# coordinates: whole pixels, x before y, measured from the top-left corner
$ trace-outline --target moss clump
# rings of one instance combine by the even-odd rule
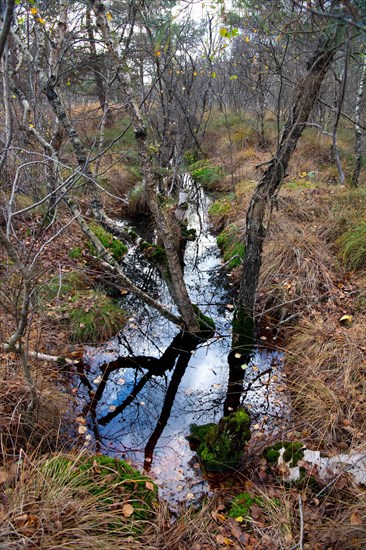
[[[191,434],[195,441],[200,441],[196,451],[204,470],[208,472],[219,472],[238,467],[242,459],[244,448],[250,438],[250,417],[246,410],[240,409],[221,419],[218,424],[211,424],[200,426],[194,425],[190,426]]]
[[[233,500],[230,508],[227,514],[230,517],[236,518],[241,517],[245,518],[251,516],[250,509],[253,504],[260,506],[262,502],[262,499],[245,492],[237,495]]]
[[[198,319],[200,330],[201,332],[207,334],[205,335],[213,334],[216,328],[215,323],[212,318],[203,314],[199,308],[196,304],[192,304],[193,309]]]
[[[128,249],[125,244],[118,239],[108,233],[103,227],[99,225],[94,224],[89,227],[103,245],[111,254],[116,261],[120,262],[125,254],[127,253]]]
[[[243,240],[242,231],[234,224],[230,224],[217,236],[217,243],[223,254],[224,263],[227,263],[227,269],[230,271],[236,267],[241,265],[245,254],[245,247]]]
[[[188,441],[192,450],[196,451],[201,443],[204,441],[207,435],[210,430],[217,426],[217,425],[213,423],[202,425],[198,425],[194,424],[190,425],[190,433],[186,438]]]
[[[283,459],[285,463],[289,463],[289,467],[293,467],[297,465],[299,460],[304,456],[304,444],[300,442],[291,442],[286,441],[282,442],[278,442],[274,445],[265,449],[264,454],[265,457],[269,463],[275,463],[278,459],[280,455],[280,450],[285,449],[283,455]]]
[[[99,291],[90,290],[82,292],[76,292],[68,303],[62,309],[68,313],[70,324],[70,340],[75,343],[96,343],[104,341],[110,338],[120,331],[125,323],[126,319],[126,314],[121,308],[118,302]]]

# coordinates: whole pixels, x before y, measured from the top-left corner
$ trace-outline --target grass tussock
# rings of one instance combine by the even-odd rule
[[[286,350],[287,370],[292,392],[292,404],[300,419],[315,441],[321,444],[325,442],[336,445],[341,443],[347,447],[364,441],[366,430],[366,317],[360,315],[349,328],[342,326],[335,320],[318,317],[314,319],[302,317],[299,322]]]
[[[56,447],[60,438],[66,434],[66,419],[67,411],[71,406],[71,398],[57,386],[54,374],[44,365],[32,364],[31,371],[36,385],[38,401],[36,408],[31,416],[27,415],[27,408],[30,401],[30,388],[21,373],[21,368],[17,361],[8,359],[2,363],[2,376],[0,382],[0,414],[1,452],[2,456],[11,456],[17,453],[20,448],[38,448],[44,452]]]
[[[6,495],[1,508],[0,545],[2,549],[8,550],[20,548],[65,549],[81,548],[91,550],[129,548],[151,548],[146,536],[155,516],[156,491],[152,483],[125,463],[111,458],[100,456],[88,457],[83,454],[73,455],[57,454],[51,457],[37,458],[22,452],[16,473],[8,477]],[[5,468],[2,473],[6,477],[7,472]]]
[[[303,210],[298,213],[297,220],[293,219],[291,212],[276,219],[272,227],[270,235],[265,245],[263,262],[259,285],[260,301],[263,313],[283,322],[290,317],[297,316],[304,308],[308,309],[333,292],[336,267],[329,251],[320,237],[316,228],[312,230],[309,226],[310,219],[314,219],[314,213]]]

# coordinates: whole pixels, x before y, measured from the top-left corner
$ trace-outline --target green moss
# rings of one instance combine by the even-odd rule
[[[265,457],[269,463],[275,463],[278,459],[280,455],[280,450],[284,448],[283,458],[284,462],[289,463],[289,467],[293,467],[297,465],[299,460],[304,456],[304,444],[300,442],[292,442],[284,441],[282,442],[278,442],[272,446],[265,449],[264,454]]]
[[[221,419],[218,424],[210,424],[202,426],[193,425],[191,428],[191,435],[195,440],[200,441],[196,451],[204,470],[208,472],[218,472],[237,467],[241,464],[244,448],[250,438],[250,417],[246,410],[240,409]]]
[[[224,261],[227,265],[227,269],[230,271],[236,267],[241,265],[245,254],[245,247],[243,240],[242,231],[234,224],[230,224],[217,236],[217,243],[223,254]]]
[[[230,508],[227,515],[234,518],[241,517],[245,518],[251,516],[251,512],[250,508],[255,504],[259,506],[262,504],[262,499],[244,492],[237,495],[233,500]]]
[[[223,229],[223,224],[225,220],[231,212],[232,204],[235,200],[235,196],[234,193],[231,193],[221,198],[220,198],[211,204],[208,210],[209,215],[212,222],[214,223],[216,228]]]
[[[93,224],[89,227],[103,245],[111,254],[116,261],[120,262],[128,250],[125,244],[110,234],[100,225]]]
[[[91,291],[78,292],[74,294],[69,302],[64,306],[64,310],[68,313],[71,334],[70,341],[77,343],[96,343],[105,341],[113,336],[121,330],[126,320],[126,314],[121,308],[118,302],[99,291],[89,290]]]
[[[200,444],[205,441],[208,433],[212,428],[216,429],[217,425],[213,423],[208,423],[210,424],[198,425],[194,424],[190,425],[190,434],[186,437],[189,443],[192,450],[196,451]]]
[[[303,443],[299,442],[287,442],[285,448],[286,449],[283,455],[284,462],[290,462],[290,467],[293,467],[297,465],[298,461],[302,459],[304,455],[304,447]]]
[[[198,319],[200,330],[201,332],[210,334],[214,332],[216,328],[215,323],[212,318],[203,314],[199,308],[196,304],[192,304],[193,309]]]

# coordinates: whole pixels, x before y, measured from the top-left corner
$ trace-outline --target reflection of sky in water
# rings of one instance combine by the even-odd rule
[[[155,449],[151,471],[157,478],[162,488],[162,494],[166,496],[176,493],[184,498],[187,492],[201,493],[203,482],[194,475],[198,471],[188,464],[193,455],[184,436],[188,434],[190,423],[217,422],[222,415],[228,376],[227,356],[231,345],[230,331],[231,315],[226,308],[228,301],[227,283],[219,269],[220,257],[215,238],[208,232],[207,217],[207,204],[201,204],[200,208],[191,206],[188,213],[189,227],[196,229],[198,237],[197,241],[188,243],[185,256],[185,277],[192,301],[198,304],[202,311],[214,319],[217,331],[215,337],[200,344],[194,351],[180,383],[168,421]],[[99,425],[100,438],[104,451],[118,456],[125,455],[141,466],[144,456],[144,448],[159,419],[173,369],[160,376],[151,377],[132,403],[105,426]],[[129,297],[129,309],[134,312],[122,334],[102,348],[89,350],[90,357],[85,357],[91,367],[89,379],[98,381],[99,365],[120,356],[149,356],[159,358],[178,332],[178,328],[133,297]],[[147,370],[126,368],[114,371],[110,376],[102,397],[97,406],[97,415],[99,419],[122,403]],[[253,410],[264,411],[272,408],[262,382],[258,382],[247,396],[246,403],[252,403]],[[274,355],[256,354],[252,361],[255,367],[247,370],[248,378],[257,376],[259,371],[267,370]],[[169,303],[169,297],[163,283],[155,276],[154,283],[159,289],[159,300]],[[199,199],[205,203],[208,199],[199,191]]]

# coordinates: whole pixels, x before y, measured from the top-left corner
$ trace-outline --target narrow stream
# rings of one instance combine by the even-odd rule
[[[190,228],[196,229],[197,237],[194,242],[188,242],[185,254],[185,277],[190,296],[203,312],[215,321],[216,331],[213,337],[205,341],[183,335],[178,328],[132,295],[127,298],[129,310],[134,312],[122,333],[101,348],[87,348],[83,361],[91,367],[86,374],[89,391],[85,390],[85,399],[89,405],[91,424],[101,452],[129,460],[132,464],[149,471],[159,485],[161,496],[175,503],[194,499],[209,491],[207,483],[200,475],[199,465],[185,438],[189,432],[189,424],[216,422],[222,417],[227,393],[229,370],[227,359],[231,346],[231,312],[230,285],[221,268],[222,263],[215,238],[210,231],[207,212],[209,199],[199,187],[190,182],[189,206],[187,213]],[[242,398],[251,411],[254,423],[281,415],[280,399],[275,390],[274,379],[280,379],[280,356],[275,353],[256,351],[247,365],[243,365],[245,380]],[[136,250],[130,250],[125,260],[126,270],[139,271],[141,284],[165,304],[171,303],[165,284],[157,273],[152,270]]]

